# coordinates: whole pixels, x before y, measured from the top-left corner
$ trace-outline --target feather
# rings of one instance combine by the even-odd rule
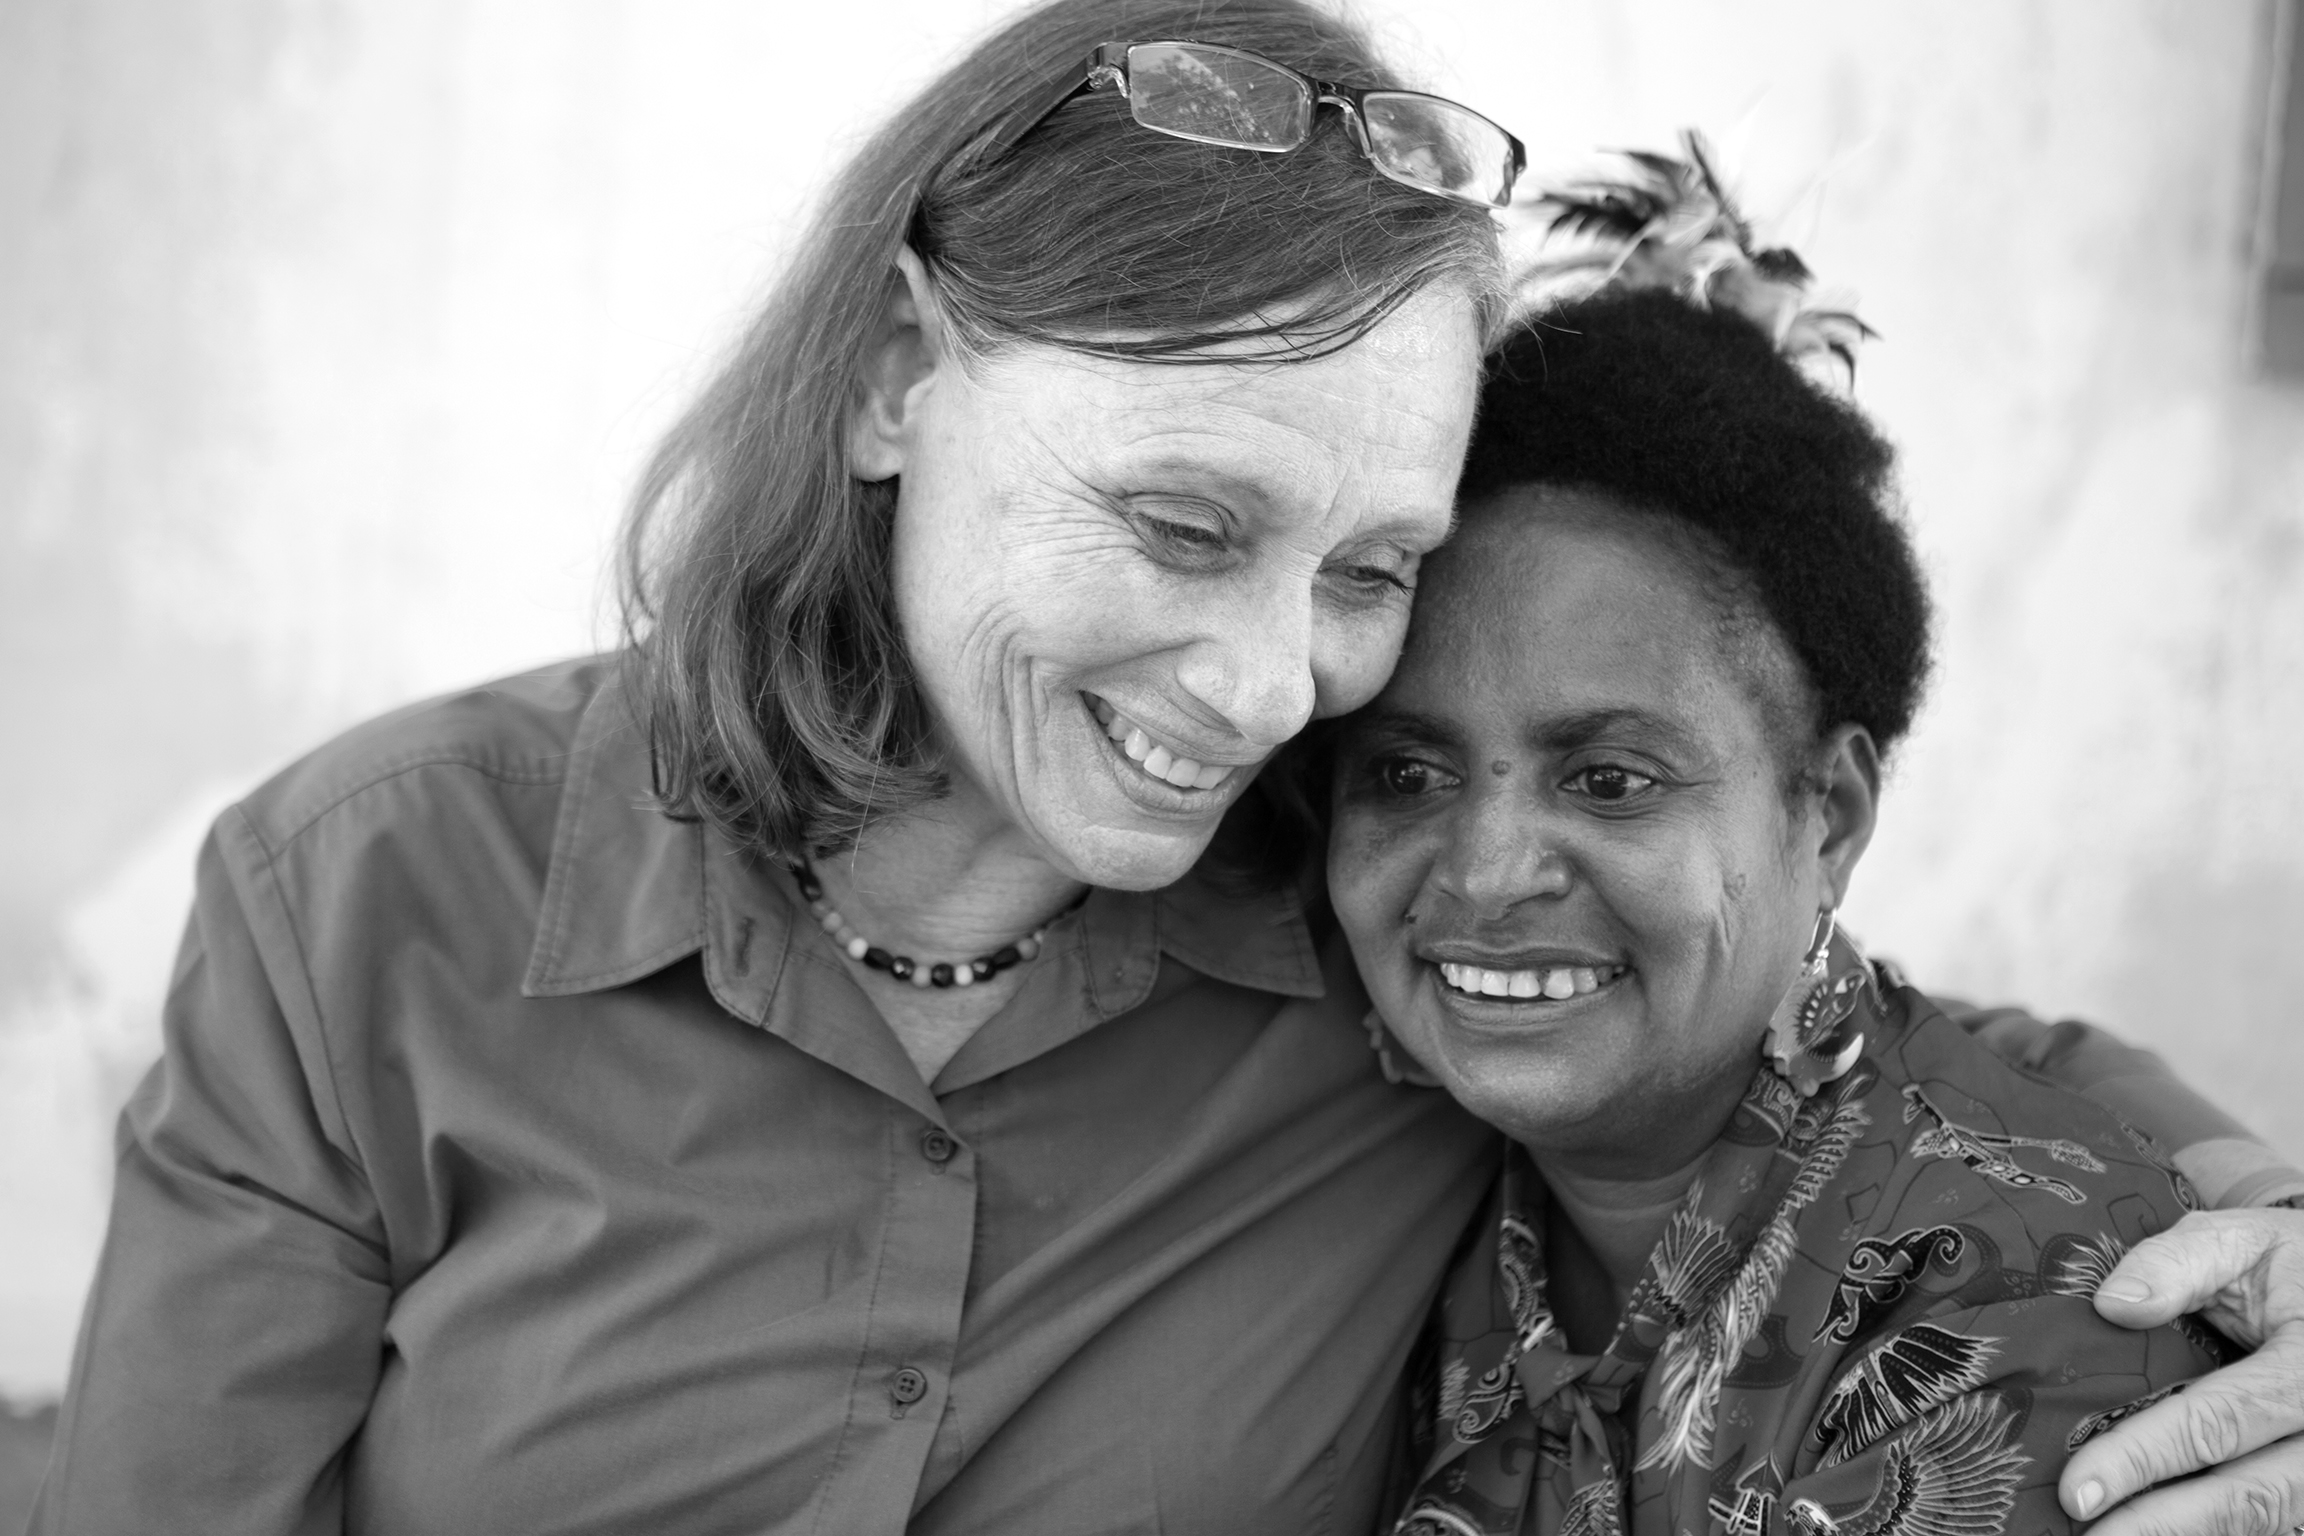
[[[1760,1332],[1796,1252],[1796,1218],[1835,1177],[1870,1117],[1860,1098],[1842,1101],[1809,1149],[1767,1223],[1726,1286],[1711,1298],[1702,1315],[1668,1335],[1657,1358],[1658,1407],[1664,1420],[1663,1432],[1636,1464],[1642,1469],[1709,1465],[1718,1402],[1728,1371]]]
[[[1742,314],[1767,334],[1780,351],[1804,368],[1836,364],[1852,381],[1857,347],[1877,334],[1846,308],[1811,307],[1806,297],[1814,276],[1796,252],[1784,247],[1757,247],[1751,224],[1734,203],[1701,133],[1684,132],[1681,158],[1645,151],[1623,152],[1626,169],[1619,177],[1591,179],[1543,191],[1537,201],[1548,235],[1584,241],[1588,248],[1560,253],[1534,263],[1523,277],[1527,296],[1538,301],[1556,291],[1579,288],[1664,289],[1695,305]]]
[[[1559,1527],[1559,1536],[1622,1536],[1622,1494],[1615,1482],[1611,1479],[1592,1482],[1578,1489],[1568,1502]]]
[[[1963,1335],[1926,1323],[1914,1325],[1872,1351],[1847,1372],[1829,1396],[1815,1423],[1815,1434],[1824,1446],[1823,1465],[1835,1465],[1863,1451],[1891,1431],[1945,1402],[1975,1390],[1985,1382],[1988,1365],[1998,1354],[1998,1338]]]
[[[1961,1399],[1903,1432],[1887,1446],[1877,1492],[1861,1507],[1835,1516],[1812,1499],[1794,1499],[1786,1509],[1788,1528],[1807,1536],[1994,1536],[2004,1530],[2030,1457],[2012,1445],[2014,1418],[1997,1397],[1982,1395]]]
[[[2050,1294],[2088,1299],[2093,1297],[2127,1252],[2127,1245],[2119,1237],[2100,1233],[2091,1239],[2074,1236],[2064,1243],[2050,1245],[2058,1250],[2042,1266],[2043,1288]]]

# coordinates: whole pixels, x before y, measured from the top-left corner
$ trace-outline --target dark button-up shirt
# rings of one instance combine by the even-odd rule
[[[1321,950],[1292,900],[1234,900],[1195,880],[1152,895],[1100,891],[1056,926],[1013,1000],[927,1084],[781,874],[651,805],[647,753],[609,662],[573,663],[385,718],[295,766],[222,819],[201,856],[197,902],[165,1015],[166,1053],[123,1116],[114,1210],[34,1528],[38,1533],[273,1532],[1213,1532],[1366,1531],[1377,1517],[1403,1359],[1496,1163],[1494,1138],[1438,1093],[1387,1084],[1367,1046],[1362,998],[1339,946]],[[2003,1027],[2062,1060],[2071,1049],[2010,1020]]]
[[[651,807],[646,749],[608,667],[571,665],[384,720],[302,762],[222,820],[202,856],[196,912],[166,1014],[166,1054],[124,1118],[114,1215],[36,1528],[45,1532],[725,1532],[1300,1531],[1366,1528],[1393,1428],[1392,1383],[1492,1165],[1491,1135],[1437,1095],[1388,1085],[1376,1069],[1348,976],[1328,975],[1292,900],[1234,901],[1194,882],[1157,894],[1096,893],[1052,932],[1012,1001],[927,1084],[780,872]]]

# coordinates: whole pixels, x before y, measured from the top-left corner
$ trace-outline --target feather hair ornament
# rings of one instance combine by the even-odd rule
[[[1625,152],[1630,171],[1620,179],[1591,179],[1540,194],[1536,209],[1550,211],[1547,233],[1582,238],[1584,248],[1540,260],[1523,274],[1524,293],[1544,293],[1559,287],[1664,289],[1701,308],[1718,308],[1740,314],[1768,335],[1782,354],[1806,371],[1836,363],[1852,381],[1858,345],[1877,334],[1849,309],[1809,303],[1813,274],[1792,249],[1757,246],[1751,224],[1735,205],[1714,167],[1709,145],[1700,133],[1689,129],[1682,134],[1683,159],[1645,151]]]

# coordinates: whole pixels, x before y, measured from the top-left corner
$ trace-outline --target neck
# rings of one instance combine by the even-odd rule
[[[1554,1199],[1607,1276],[1620,1306],[1645,1272],[1649,1258],[1702,1167],[1703,1152],[1679,1167],[1660,1175],[1631,1177],[1585,1172],[1540,1159],[1538,1167]]]
[[[956,796],[869,829],[854,846],[813,862],[831,901],[854,930],[878,946],[928,962],[960,960],[996,950],[1031,932],[1079,897],[1083,886],[1047,863],[1013,827]]]

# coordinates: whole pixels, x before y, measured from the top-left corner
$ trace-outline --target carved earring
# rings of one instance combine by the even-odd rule
[[[1869,967],[1852,941],[1837,932],[1835,909],[1820,910],[1812,941],[1798,976],[1775,1009],[1770,1021],[1766,1050],[1775,1070],[1805,1096],[1845,1074],[1860,1057],[1864,1043],[1863,1033],[1848,1027],[1856,1014],[1860,993],[1869,980]]]
[[[1440,1087],[1439,1080],[1426,1073],[1408,1057],[1404,1065],[1401,1057],[1395,1057],[1393,1049],[1396,1043],[1379,1011],[1372,1007],[1365,1016],[1364,1021],[1371,1047],[1378,1059],[1381,1072],[1388,1083],[1424,1087]]]

